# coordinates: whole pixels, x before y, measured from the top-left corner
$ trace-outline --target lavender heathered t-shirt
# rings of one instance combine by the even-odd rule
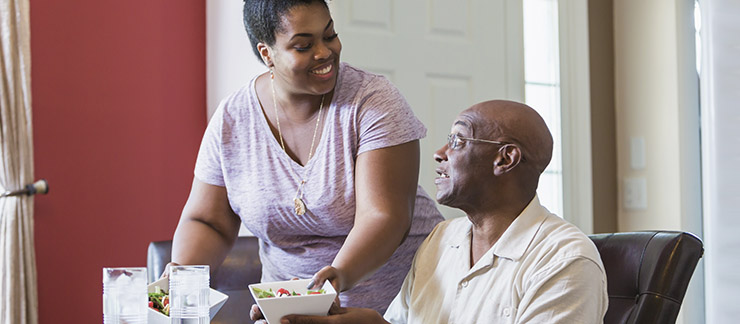
[[[260,258],[263,266],[262,281],[267,282],[295,278],[309,278],[321,268],[332,263],[354,223],[355,211],[354,169],[357,157],[364,152],[409,142],[425,137],[426,129],[413,113],[403,96],[386,78],[363,71],[342,62],[333,100],[328,107],[322,132],[313,157],[304,168],[287,155],[271,132],[257,98],[254,84],[256,79],[223,100],[214,114],[206,130],[195,167],[195,176],[205,183],[226,187],[231,207],[250,231],[260,239]],[[340,296],[343,306],[370,307],[383,313],[398,291],[409,268],[415,251],[426,236],[442,218],[434,203],[422,188],[418,186],[411,231],[408,237],[386,264],[373,275]],[[300,182],[299,175],[306,177],[303,196],[308,211],[299,217],[294,211],[293,200]]]

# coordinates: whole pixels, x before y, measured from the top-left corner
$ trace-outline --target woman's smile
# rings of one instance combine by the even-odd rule
[[[330,63],[326,65],[326,66],[312,70],[311,73],[318,75],[324,76],[330,72],[332,71],[333,64]]]
[[[322,81],[331,80],[336,74],[335,64],[333,61],[322,65],[317,68],[310,70],[310,74]]]

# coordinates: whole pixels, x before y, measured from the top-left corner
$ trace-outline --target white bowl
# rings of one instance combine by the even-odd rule
[[[261,310],[263,315],[269,324],[278,324],[283,316],[292,314],[311,315],[327,315],[328,312],[337,294],[334,288],[329,281],[326,281],[323,286],[325,293],[308,295],[306,288],[311,279],[304,279],[254,284],[249,285],[249,289],[254,299]],[[271,290],[276,293],[278,289],[283,288],[289,291],[298,293],[301,296],[274,297],[268,298],[257,298],[253,288],[258,288],[264,290]]]
[[[209,313],[211,320],[224,304],[228,298],[228,296],[218,291],[211,288],[209,296]],[[171,318],[149,307],[148,312],[148,324],[171,324]],[[162,278],[148,285],[148,293],[155,292],[155,286],[157,286],[166,292],[169,292],[169,283],[168,278]]]

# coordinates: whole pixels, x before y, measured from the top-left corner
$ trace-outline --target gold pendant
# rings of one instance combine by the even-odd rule
[[[306,207],[304,203],[301,198],[296,197],[294,200],[295,211],[297,215],[304,215],[306,211]]]

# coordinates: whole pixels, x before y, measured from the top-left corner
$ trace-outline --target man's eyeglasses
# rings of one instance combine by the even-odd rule
[[[451,149],[457,149],[464,141],[481,142],[501,145],[510,144],[502,142],[490,140],[470,138],[460,136],[458,133],[456,133],[447,135],[448,147]]]

